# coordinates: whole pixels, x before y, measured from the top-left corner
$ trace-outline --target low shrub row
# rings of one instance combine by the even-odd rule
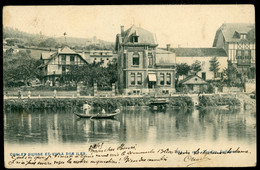
[[[46,109],[67,108],[71,108],[75,109],[80,110],[85,102],[97,109],[100,110],[103,108],[108,111],[109,111],[113,110],[122,106],[147,106],[151,100],[153,98],[147,97],[135,97],[137,98],[130,97],[126,97],[124,98],[52,98],[24,99],[5,99],[4,102],[4,108],[7,109]],[[193,105],[192,99],[189,97],[181,97],[177,96],[179,97],[170,97],[169,100],[169,104],[167,104],[171,107],[175,107],[182,108],[192,107]]]
[[[199,97],[199,106],[205,107],[210,106],[220,106],[224,105],[235,106],[240,106],[240,101],[236,97],[230,96],[213,95],[203,95]]]

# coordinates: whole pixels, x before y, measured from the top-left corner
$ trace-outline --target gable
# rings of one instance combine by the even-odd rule
[[[185,85],[192,84],[209,84],[207,82],[198,76],[196,75],[191,75],[193,76],[189,76],[180,82],[182,84],[187,84]]]
[[[140,27],[136,27],[135,25],[132,25],[129,29],[124,32],[123,44],[124,43],[129,43],[131,39],[132,36],[138,36],[138,43],[145,44],[156,44],[155,38],[153,33],[151,33],[151,32],[144,29]]]

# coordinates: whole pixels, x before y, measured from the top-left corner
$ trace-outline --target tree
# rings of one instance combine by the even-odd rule
[[[223,71],[223,77],[224,81],[226,81],[229,86],[230,84],[230,86],[236,82],[236,78],[238,71],[236,67],[235,67],[231,64],[229,64],[227,69],[226,67]]]
[[[115,57],[113,60],[108,62],[107,66],[108,66],[106,69],[108,73],[110,81],[111,84],[117,82],[118,78],[117,71],[117,60]]]
[[[39,73],[37,68],[40,64],[40,62],[39,61],[32,58],[25,53],[25,52],[20,51],[11,58],[6,57],[4,58],[3,69],[4,80],[4,84],[8,86],[14,84],[19,81],[25,83],[30,80],[36,78]]]
[[[176,83],[175,81],[176,87],[178,87],[179,77],[180,76],[186,75],[187,76],[191,69],[191,67],[186,63],[180,63],[182,64],[177,64],[176,67]]]
[[[219,70],[220,69],[219,66],[220,65],[218,59],[217,61],[217,57],[213,57],[209,62],[210,62],[210,72],[211,70],[214,74],[214,80],[215,80],[217,73]]]
[[[88,73],[86,71],[87,69],[85,65],[73,65],[71,66],[70,67],[69,71],[67,75],[68,75],[69,79],[75,81],[76,85],[79,84],[77,83],[84,80],[84,74]]]
[[[195,73],[196,74],[203,69],[201,67],[201,62],[197,60],[191,65],[191,71],[192,69]]]
[[[176,69],[177,73],[176,71],[177,77],[184,75],[186,75],[186,77],[191,69],[191,67],[186,63],[180,63],[182,64],[177,64],[177,67],[176,65],[177,68]]]

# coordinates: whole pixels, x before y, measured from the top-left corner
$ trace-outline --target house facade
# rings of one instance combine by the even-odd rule
[[[227,61],[228,57],[224,49],[220,48],[171,48],[167,48],[176,55],[176,62],[177,64],[186,63],[190,66],[198,60],[201,64],[201,71],[200,71],[196,74],[202,78],[202,79],[207,80],[213,80],[213,79],[217,80],[221,78],[221,73],[224,69],[228,67]],[[218,73],[217,73],[214,78],[214,72],[210,71],[210,62],[215,56],[216,58],[219,63],[219,69]],[[183,76],[178,79],[180,80],[186,78]]]
[[[121,33],[116,35],[116,44],[115,49],[118,55],[118,92],[121,94],[151,94],[156,93],[169,94],[175,92],[175,57],[173,53],[169,51],[157,49],[158,45],[154,34],[140,27],[133,25],[128,29],[124,31],[124,26],[121,26]]]
[[[97,62],[95,63],[102,62],[102,65],[100,66],[107,67],[107,63],[114,61],[112,60],[117,59],[117,54],[113,53],[113,51],[109,50],[88,50],[90,51],[86,51],[82,52],[82,56],[88,63],[92,63]]]
[[[42,83],[44,84],[47,82],[51,82],[52,85],[57,85],[57,82],[60,83],[67,81],[68,73],[71,66],[78,65],[83,65],[87,63],[82,57],[82,56],[77,53],[69,48],[70,47],[65,46],[64,48],[60,49],[59,48],[57,52],[50,52],[42,53],[40,59],[41,61],[42,59],[42,65],[38,68],[42,71],[43,77]]]
[[[221,25],[219,29],[216,31],[215,38],[213,43],[213,47],[222,48],[225,50],[228,56],[228,63],[236,67],[240,75],[246,76],[250,79],[254,79],[255,77],[256,70],[255,69],[255,56],[256,58],[255,49],[255,24],[243,23],[226,23]]]

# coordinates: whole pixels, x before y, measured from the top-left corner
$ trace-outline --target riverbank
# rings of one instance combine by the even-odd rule
[[[32,97],[31,98],[25,97],[21,98],[13,97],[4,97],[4,109],[58,109],[60,108],[80,110],[85,102],[86,102],[99,110],[103,108],[108,111],[113,110],[122,106],[148,106],[150,102],[155,97],[145,96],[147,97],[138,96],[126,97],[128,96],[106,97],[95,97],[91,96],[79,97],[55,97]],[[201,108],[213,107],[224,106],[226,105],[230,108],[236,108],[251,109],[256,107],[256,100],[249,97],[249,95],[240,93],[242,94],[204,94],[199,96],[197,95],[179,95],[164,97],[168,102],[167,107],[181,109],[185,110],[186,109],[194,107],[195,105]]]
[[[7,109],[48,109],[69,108],[73,108],[79,110],[83,105],[86,102],[96,108],[104,108],[109,111],[118,108],[122,106],[145,106],[149,105],[149,102],[154,98],[150,97],[125,97],[97,98],[93,97],[77,98],[55,98],[51,97],[47,98],[48,97],[42,98],[38,98],[34,97],[36,98],[5,98],[4,103],[4,108]],[[183,109],[186,109],[194,106],[193,102],[191,98],[192,97],[184,96],[175,96],[166,98],[170,100],[168,106],[171,107]]]
[[[207,95],[203,95],[199,96],[198,107],[203,109],[204,108],[220,108],[224,106],[228,106],[226,107],[230,109],[235,109],[239,108],[247,110],[251,109],[256,109],[256,100],[251,98],[250,95],[251,94],[241,93],[236,93],[234,94],[221,94]]]

